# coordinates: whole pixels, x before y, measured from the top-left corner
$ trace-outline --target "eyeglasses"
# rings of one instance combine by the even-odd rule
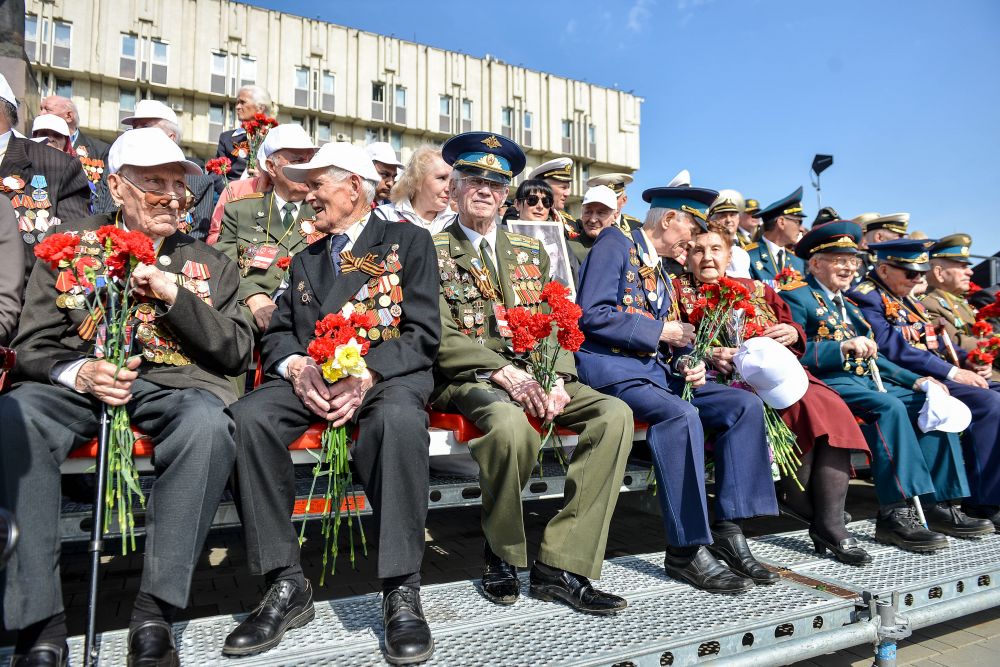
[[[186,187],[183,197],[179,196],[175,193],[169,193],[161,191],[149,190],[143,188],[137,184],[123,173],[118,172],[119,177],[120,176],[138,190],[143,193],[145,202],[149,206],[154,207],[169,208],[171,201],[177,201],[179,205],[179,210],[185,210],[189,208],[193,202],[194,196]]]
[[[916,280],[923,276],[925,272],[910,269],[906,269],[890,264],[891,267],[903,273],[907,280],[912,281]]]
[[[551,197],[547,196],[541,196],[532,194],[534,195],[528,195],[520,200],[524,202],[531,207],[536,206],[541,201],[542,205],[547,208],[551,208],[553,201]]]
[[[843,268],[856,269],[861,263],[861,259],[855,256],[825,257],[821,255],[822,259],[828,263],[833,265],[838,268]]]
[[[488,188],[493,193],[498,193],[502,192],[506,185],[498,182],[479,177],[469,176],[461,179],[466,185],[475,192],[484,188]]]

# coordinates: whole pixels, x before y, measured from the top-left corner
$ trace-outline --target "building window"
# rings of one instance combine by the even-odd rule
[[[513,139],[513,125],[514,111],[512,107],[502,107],[501,112],[501,134],[508,138]]]
[[[309,68],[300,67],[295,69],[294,105],[298,107],[308,107],[309,89]]]
[[[332,113],[335,109],[335,75],[330,72],[326,71],[322,73],[321,104],[320,103],[321,110]]]
[[[56,20],[53,23],[52,66],[70,68],[71,37],[71,24]]]
[[[385,128],[365,128],[365,145],[367,145],[376,142],[383,142],[387,141],[388,135]]]
[[[27,14],[25,20],[25,52],[29,61],[34,61],[38,52],[39,34],[39,23],[38,19],[35,15]]]
[[[226,94],[226,81],[227,59],[227,54],[223,53],[211,53],[211,92],[218,94]]]
[[[472,131],[472,101],[468,99],[463,99],[462,102],[461,114],[462,132],[467,132]]]
[[[168,46],[165,42],[155,39],[151,39],[150,60],[150,82],[163,85],[167,84],[168,54]]]
[[[319,145],[332,141],[332,124],[328,122],[318,122],[316,128],[316,140]]]
[[[132,80],[136,79],[136,66],[138,57],[137,50],[137,40],[136,36],[129,34],[121,34],[121,53],[119,67],[119,77]]]
[[[72,24],[59,20],[51,20],[32,14],[25,14],[25,52],[29,60],[64,68],[70,68],[72,32]],[[49,57],[51,52],[51,62]]]
[[[439,132],[451,134],[452,129],[452,97],[448,95],[441,95],[439,98]]]
[[[402,135],[400,132],[392,131],[389,134],[389,143],[395,152],[397,160],[401,160],[402,146]]]
[[[406,89],[398,85],[395,89],[395,123],[406,125]]]
[[[232,54],[224,52],[212,52],[211,56],[210,73],[210,89],[212,93],[231,96],[235,96],[239,88],[256,83],[257,75],[257,62],[255,58],[246,55]]]
[[[523,115],[522,142],[523,146],[532,146],[533,115],[532,112],[525,111]]]
[[[372,82],[372,109],[371,116],[373,120],[384,120],[385,88],[385,84],[378,82]]]
[[[562,122],[562,152],[565,154],[573,154],[573,120],[564,119]]]
[[[53,90],[55,95],[68,98],[68,99],[72,97],[72,80],[56,79]]]
[[[593,159],[596,159],[597,155],[597,138],[596,127],[593,123],[588,126],[588,156]]]
[[[246,56],[241,56],[239,60],[239,73],[240,87],[255,84],[257,77],[257,59]]]
[[[137,99],[136,91],[132,90],[128,90],[120,89],[119,93],[119,122],[126,117],[133,115]]]
[[[225,122],[225,108],[221,105],[212,104],[209,108],[209,122],[208,141],[218,141],[218,137],[222,133]]]
[[[581,182],[580,185],[581,189],[585,187],[587,182],[590,178],[590,164],[584,164],[581,166],[580,173]]]

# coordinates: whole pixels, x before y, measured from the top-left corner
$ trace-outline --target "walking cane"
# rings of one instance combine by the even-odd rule
[[[96,620],[100,557],[103,550],[103,525],[106,506],[106,495],[109,430],[110,424],[107,404],[102,404],[101,420],[98,440],[97,469],[97,481],[93,509],[91,538],[88,547],[91,556],[87,619],[84,650],[84,667],[95,667],[99,653],[95,642],[96,636]]]
[[[3,570],[17,543],[19,535],[18,527],[14,517],[9,510],[0,507],[0,538],[4,539],[0,547],[0,570]]]

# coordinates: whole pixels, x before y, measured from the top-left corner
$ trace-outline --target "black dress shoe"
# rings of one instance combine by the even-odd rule
[[[970,517],[963,512],[958,506],[947,503],[935,503],[928,506],[924,513],[930,530],[947,535],[959,538],[975,538],[990,534],[995,531],[994,525],[990,520]]]
[[[434,643],[429,626],[423,615],[418,589],[406,586],[401,586],[390,591],[383,599],[384,651],[385,658],[390,664],[405,665],[423,662],[430,658],[434,651]]]
[[[68,658],[68,645],[64,642],[61,644],[39,643],[32,647],[28,653],[23,655],[16,654],[11,657],[10,667],[66,667]]]
[[[171,625],[165,621],[159,620],[148,620],[129,630],[128,637],[128,650],[127,663],[128,667],[179,667],[179,659],[174,643],[173,631]]]
[[[887,514],[880,511],[876,521],[875,539],[880,542],[896,546],[905,550],[917,552],[930,552],[948,548],[949,544],[946,537],[939,533],[931,531],[924,527],[911,507],[894,508]]]
[[[536,562],[530,572],[530,593],[534,598],[544,601],[560,601],[580,612],[598,615],[610,615],[627,608],[627,602],[624,598],[594,589],[587,578],[567,571],[542,565]]]
[[[993,524],[996,532],[1000,532],[1000,507],[993,505],[978,505],[967,502],[962,503],[962,509],[968,516],[990,520]]]
[[[861,565],[871,563],[873,559],[868,552],[860,546],[856,538],[850,537],[841,540],[836,544],[820,535],[810,527],[809,535],[813,542],[816,552],[822,556],[828,549],[838,561],[850,565]]]
[[[668,551],[665,556],[664,568],[667,574],[673,578],[686,582],[697,588],[716,593],[742,593],[754,587],[754,581],[731,571],[728,567],[724,566],[704,546],[700,546],[692,556],[684,557],[673,556]]]
[[[778,574],[769,570],[756,559],[751,552],[743,534],[739,533],[724,537],[713,533],[714,543],[707,547],[710,553],[727,563],[732,570],[737,573],[751,579],[757,584],[774,584],[781,578]]]
[[[304,590],[292,580],[277,580],[269,589],[256,609],[226,637],[222,653],[229,656],[246,656],[269,650],[278,644],[287,630],[303,626],[313,620],[315,613],[312,597],[312,589],[307,579]]]
[[[520,591],[516,567],[504,561],[493,553],[487,542],[484,551],[484,558],[485,562],[483,575],[481,581],[481,589],[484,596],[491,601],[498,604],[511,605],[517,601]]]

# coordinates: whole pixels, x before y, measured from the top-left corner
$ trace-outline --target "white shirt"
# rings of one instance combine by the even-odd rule
[[[293,221],[298,217],[302,202],[288,202],[282,198],[273,189],[272,194],[274,205],[277,207],[279,215],[279,223],[283,214],[283,209],[286,203],[290,203],[293,205],[292,216]]]
[[[731,246],[731,258],[726,270],[726,275],[730,277],[751,278],[750,271],[750,267],[751,261],[749,255],[744,249],[737,245]]]
[[[789,261],[788,257],[789,251],[783,247],[776,244],[766,238],[762,237],[762,239],[766,245],[772,258],[775,263],[775,271],[785,268],[778,263],[778,252],[782,251],[785,258],[785,266],[789,266]]]
[[[9,131],[1,135],[0,136],[0,159],[1,161],[6,152],[10,139],[13,135],[13,131]]]
[[[400,218],[428,230],[432,235],[441,232],[455,220],[457,215],[448,207],[439,212],[433,220],[427,220],[418,215],[409,200],[403,200],[395,204],[391,203],[378,206],[374,211],[385,219],[394,222]]]
[[[482,239],[486,239],[489,249],[490,258],[493,263],[494,267],[498,267],[496,255],[497,227],[495,221],[491,224],[491,229],[484,235],[466,226],[459,220],[458,222],[459,226],[471,243],[474,249],[478,252],[480,251],[480,243]]]

